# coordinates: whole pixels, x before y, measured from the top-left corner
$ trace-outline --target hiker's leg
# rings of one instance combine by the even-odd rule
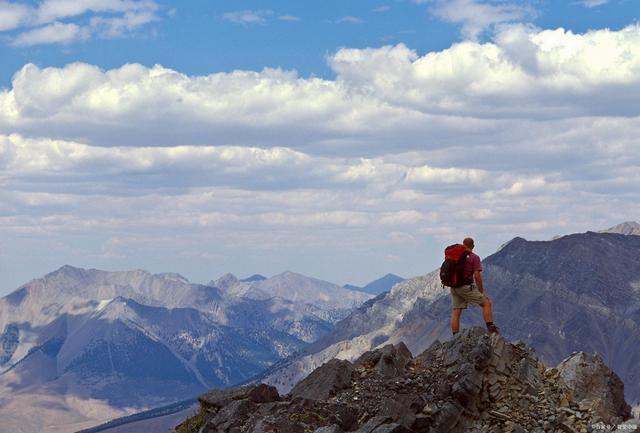
[[[455,333],[459,331],[460,323],[460,317],[463,309],[461,308],[454,308],[453,310],[452,308],[451,324],[451,328],[453,333]]]
[[[492,304],[490,298],[485,295],[485,299],[482,305],[483,315],[485,322],[493,322],[492,313]]]

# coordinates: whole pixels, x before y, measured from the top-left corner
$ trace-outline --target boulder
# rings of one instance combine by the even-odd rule
[[[215,426],[220,430],[226,431],[233,427],[239,427],[246,421],[248,417],[255,409],[255,404],[248,400],[236,400],[231,402],[219,410],[217,414],[212,419],[208,421],[208,424]]]
[[[252,402],[257,403],[269,403],[274,402],[280,400],[280,396],[276,388],[272,386],[264,384],[260,384],[248,392],[248,397]]]
[[[402,376],[407,366],[413,358],[411,353],[405,344],[401,342],[395,345],[388,344],[381,348],[371,351],[365,353],[358,358],[354,364],[357,367],[372,369],[381,376],[386,377],[393,377]]]
[[[200,404],[203,409],[207,411],[216,411],[231,402],[231,401],[246,398],[253,387],[233,387],[235,388],[217,389],[213,389],[198,398]]]
[[[606,422],[614,423],[628,419],[631,415],[631,408],[624,399],[624,385],[619,377],[603,361],[599,355],[582,352],[578,352],[563,360],[557,367],[565,389],[570,392],[575,400],[581,402],[583,406],[591,406],[592,410]]]
[[[353,366],[349,361],[343,360],[333,359],[315,370],[293,388],[290,394],[294,397],[300,397],[312,400],[326,400],[336,392],[346,388],[350,385],[353,371]]]
[[[398,399],[385,398],[381,403],[377,414],[380,416],[384,416],[388,417],[397,423],[409,428],[413,425],[416,417],[415,411],[408,406],[404,404]]]

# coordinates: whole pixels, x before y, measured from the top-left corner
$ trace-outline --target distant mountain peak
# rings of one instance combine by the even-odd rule
[[[610,228],[605,230],[600,231],[600,233],[614,233],[626,235],[640,235],[640,223],[633,221],[626,221]]]
[[[515,237],[509,241],[506,242],[499,247],[497,251],[501,251],[508,246],[511,246],[519,244],[525,243],[528,241],[527,240],[521,237]],[[554,237],[554,240],[558,238],[560,237]]]
[[[373,281],[362,287],[354,285],[349,284],[345,284],[343,287],[347,289],[352,290],[358,291],[370,294],[376,296],[388,291],[396,284],[400,282],[405,281],[405,278],[396,275],[391,273],[387,273],[387,274]]]
[[[226,289],[235,285],[240,282],[239,281],[238,279],[234,274],[230,273],[226,273],[228,274],[225,274],[219,278],[214,282],[215,287],[222,289]]]
[[[72,266],[72,265],[65,264],[56,270],[47,274],[48,276],[59,275],[76,275],[87,272],[87,270],[82,268]]]

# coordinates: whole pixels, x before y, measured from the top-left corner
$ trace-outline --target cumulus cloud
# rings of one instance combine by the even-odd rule
[[[374,49],[341,49],[328,59],[337,79],[301,78],[294,72],[272,69],[260,71],[238,71],[191,77],[161,66],[147,67],[133,64],[107,71],[79,62],[60,68],[42,68],[28,64],[15,74],[12,88],[0,92],[0,127],[38,136],[49,134],[54,138],[86,137],[90,144],[111,145],[138,145],[143,138],[149,145],[177,145],[200,142],[207,136],[207,144],[253,144],[260,139],[260,146],[303,146],[316,152],[383,152],[391,139],[395,150],[432,149],[461,143],[468,139],[496,145],[518,139],[524,130],[505,128],[506,123],[521,122],[524,127],[533,120],[557,120],[598,116],[637,116],[640,57],[640,26],[633,25],[618,31],[600,30],[577,34],[562,29],[542,30],[524,26],[503,27],[491,43],[464,42],[422,56],[402,44]],[[462,127],[458,117],[466,118]]]
[[[304,78],[291,71],[270,69],[191,76],[160,66],[125,65],[108,71],[81,62],[54,69],[28,65],[16,72],[11,87],[0,91],[0,235],[18,258],[21,253],[96,259],[92,266],[100,265],[103,244],[110,257],[123,257],[122,268],[164,250],[175,261],[157,270],[177,270],[210,267],[210,257],[221,257],[219,272],[233,271],[231,263],[246,263],[247,271],[259,271],[266,261],[273,271],[326,260],[327,267],[349,276],[351,267],[382,269],[391,265],[387,257],[403,257],[389,270],[408,275],[426,271],[424,257],[441,253],[440,243],[456,241],[461,233],[475,236],[487,253],[515,235],[545,239],[559,233],[605,227],[640,215],[639,168],[640,27],[634,25],[618,30],[596,30],[578,34],[563,29],[543,30],[521,25],[504,25],[490,42],[460,42],[440,51],[421,54],[403,45],[364,49],[340,49],[328,58],[336,79]],[[70,254],[69,236],[79,240]]]
[[[36,6],[26,2],[14,2],[0,1],[0,31],[18,30],[18,35],[11,40],[14,45],[63,44],[84,40],[94,34],[104,38],[121,37],[151,22],[159,19],[157,12],[160,6],[153,0],[44,0]],[[64,20],[79,19],[79,22],[69,22]],[[85,15],[89,18],[84,20]]]
[[[514,3],[501,1],[497,2],[485,2],[477,0],[416,0],[416,2],[422,4],[426,3],[430,5],[430,11],[436,17],[453,23],[462,24],[462,34],[466,39],[475,40],[485,31],[492,28],[498,24],[520,21],[533,15],[532,9]]]

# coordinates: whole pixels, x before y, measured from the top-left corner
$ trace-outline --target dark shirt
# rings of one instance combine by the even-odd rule
[[[475,271],[482,271],[481,261],[480,257],[472,252],[467,257],[464,266],[463,275],[465,279],[474,279]]]

